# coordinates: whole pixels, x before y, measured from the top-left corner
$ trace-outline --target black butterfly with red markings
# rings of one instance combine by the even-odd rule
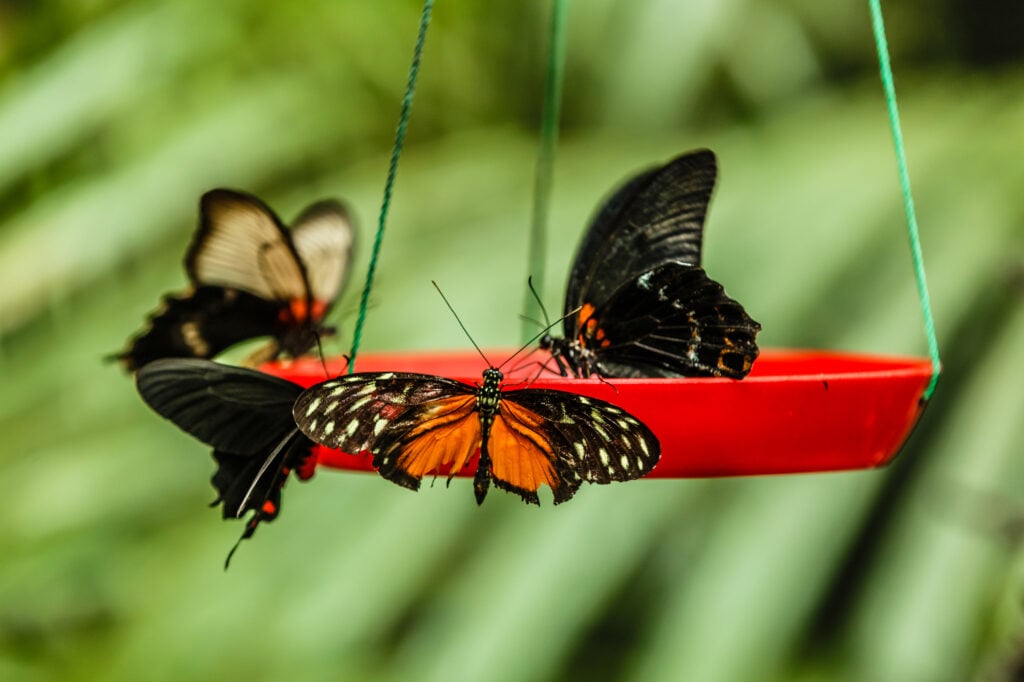
[[[253,511],[238,542],[228,555],[225,568],[241,541],[251,537],[260,523],[274,520],[280,512],[282,487],[293,470],[300,480],[308,480],[315,471],[316,460],[312,456],[313,443],[300,432],[292,417],[293,404],[303,389],[299,385],[258,371],[216,363],[208,360],[170,358],[149,362],[136,373],[136,386],[144,401],[156,412],[202,442],[214,448],[213,457],[218,467],[211,481],[219,495],[212,505],[223,504],[223,518],[240,518]]]
[[[384,478],[416,491],[425,475],[453,475],[469,465],[475,453],[480,452],[474,479],[474,490],[478,504],[484,501],[491,479],[498,488],[517,494],[528,503],[539,504],[538,489],[545,484],[552,488],[555,504],[570,500],[583,482],[603,484],[639,478],[650,472],[660,459],[660,444],[649,428],[627,412],[607,402],[562,391],[539,389],[502,390],[502,371],[492,367],[483,372],[483,385],[476,386],[437,376],[395,372],[350,374],[327,381],[304,391],[295,403],[293,416],[301,431],[313,441],[354,454],[367,451],[373,454],[373,465]]]
[[[761,326],[700,267],[704,220],[717,175],[716,158],[710,150],[700,150],[682,155],[660,167],[641,173],[629,180],[605,202],[583,237],[569,278],[564,307],[564,338],[543,336],[539,347],[549,351],[562,376],[647,377],[705,376],[741,378],[748,373],[759,352],[755,339]]]
[[[155,359],[166,357],[189,357],[210,358],[240,341],[261,336],[271,336],[274,340],[247,363],[258,364],[282,353],[295,357],[304,354],[314,346],[318,337],[334,332],[322,323],[343,287],[350,268],[355,232],[347,209],[334,199],[312,204],[300,214],[289,231],[271,209],[254,196],[232,190],[215,189],[200,198],[200,224],[185,257],[185,267],[193,288],[181,296],[165,296],[162,308],[149,319],[149,327],[130,341],[127,349],[117,357],[132,371]]]

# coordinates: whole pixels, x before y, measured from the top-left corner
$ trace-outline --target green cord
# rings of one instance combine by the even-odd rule
[[[892,74],[882,14],[879,0],[869,0],[874,34],[878,54],[881,77],[887,105],[898,166],[898,171],[905,207],[908,234],[929,351],[932,367],[932,378],[923,395],[923,400],[929,400],[934,390],[941,371],[939,351],[929,297],[914,205],[912,196]]]
[[[349,373],[354,372],[358,348],[360,343],[368,305],[369,295],[377,265],[399,160],[404,145],[404,141],[411,111],[422,53],[432,12],[433,0],[425,0],[413,57],[408,76],[407,86],[398,124],[382,201],[378,224],[366,278],[360,301],[357,320],[353,335],[353,340],[349,356]]]
[[[569,0],[554,0],[552,7],[547,70],[538,155],[535,173],[534,196],[529,242],[528,267],[536,290],[543,296],[546,259],[546,245],[545,240],[552,182],[553,163],[557,141],[564,76],[564,67],[566,48],[566,31]],[[526,292],[524,306],[525,313],[521,331],[522,342],[525,343],[536,334],[536,330],[531,324],[530,319],[537,319],[540,308],[531,291]]]

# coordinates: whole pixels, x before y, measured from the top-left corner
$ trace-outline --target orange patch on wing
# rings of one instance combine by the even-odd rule
[[[586,346],[587,335],[594,336],[600,341],[604,340],[604,331],[598,327],[599,323],[597,319],[593,317],[595,312],[595,308],[592,304],[586,303],[581,307],[578,319],[580,320],[578,336],[578,341],[581,346]]]
[[[462,395],[432,402],[425,406],[422,420],[405,438],[396,465],[407,474],[418,479],[430,474],[448,474],[461,470],[480,446],[481,428],[479,416],[473,409],[476,399],[475,395]]]
[[[544,439],[539,427],[546,421],[536,414],[511,401],[503,401],[499,414],[492,427],[489,448],[492,465],[492,477],[521,490],[536,492],[543,483],[554,489],[560,482],[552,463],[554,456],[549,442]]]

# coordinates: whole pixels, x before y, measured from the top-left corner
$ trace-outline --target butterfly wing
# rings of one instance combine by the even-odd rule
[[[264,299],[284,303],[295,300],[308,301],[309,291],[305,271],[288,231],[270,208],[256,197],[232,190],[216,189],[203,194],[200,204],[200,225],[186,254],[185,265],[189,276],[196,286],[217,286],[245,291]]]
[[[592,355],[597,371],[606,377],[709,376],[741,378],[747,374],[759,353],[755,338],[761,326],[749,316],[741,304],[726,295],[721,285],[710,278],[702,268],[676,263],[669,263],[649,271],[619,287],[603,306],[596,308],[582,322],[578,340]]]
[[[717,174],[717,163],[712,151],[704,149],[681,155],[661,167],[643,172],[629,180],[606,201],[584,234],[568,281],[564,311],[566,315],[583,305],[600,306],[622,282],[664,263],[672,261],[700,265],[704,222]],[[565,322],[565,335],[569,339],[577,334],[576,315],[570,315]]]
[[[640,478],[652,470],[660,458],[660,444],[649,428],[624,410],[604,401],[561,391],[542,389],[522,389],[503,392],[501,410],[492,430],[491,452],[493,477],[496,486],[520,495],[528,502],[537,503],[537,490],[542,483],[552,488],[555,504],[570,500],[583,482],[603,484]]]
[[[165,296],[162,308],[150,317],[147,328],[129,341],[127,349],[117,356],[131,372],[159,358],[210,358],[244,339],[275,334],[279,324],[280,305],[239,290],[216,287],[200,287],[189,295],[181,297]]]
[[[450,379],[414,373],[385,372],[381,373],[356,373],[326,381],[303,392],[294,404],[294,419],[304,434],[315,442],[353,454],[365,451],[373,452],[373,463],[383,477],[405,487],[416,490],[424,476],[454,473],[463,468],[480,446],[481,432],[479,415],[474,411],[476,396],[474,387]]]
[[[251,510],[256,513],[248,523],[241,539],[250,537],[260,522],[273,520],[279,512],[281,489],[289,473],[304,466],[311,454],[313,443],[299,433],[291,416],[292,405],[303,389],[295,384],[257,371],[196,359],[161,359],[145,365],[136,375],[136,385],[145,402],[159,414],[202,442],[215,448],[213,455],[219,467],[211,480],[219,495],[213,504],[222,503],[224,518],[238,518]]]
[[[147,328],[129,342],[128,348],[118,356],[131,371],[155,359],[167,357],[210,358],[240,341],[261,336],[274,336],[275,342],[259,356],[266,361],[283,351],[292,356],[302,355],[316,343],[316,333],[326,332],[320,325],[344,285],[351,261],[354,231],[347,209],[337,201],[327,200],[311,205],[297,218],[294,230],[288,231],[269,207],[254,196],[231,190],[217,189],[202,195],[200,225],[187,252],[185,266],[195,290],[182,297],[166,297],[163,308],[151,317]]]
[[[293,225],[291,236],[296,251],[305,269],[317,319],[322,320],[344,286],[349,273],[354,248],[355,232],[349,212],[343,204],[334,200],[324,200],[310,206],[302,212]]]
[[[155,411],[200,441],[217,449],[240,455],[253,456],[273,449],[287,433],[296,428],[290,414],[292,405],[302,391],[301,387],[291,382],[253,370],[197,359],[161,359],[148,364],[136,374],[136,386],[144,401]]]

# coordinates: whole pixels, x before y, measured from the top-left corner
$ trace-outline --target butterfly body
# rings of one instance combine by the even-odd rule
[[[651,471],[661,454],[657,439],[646,426],[621,409],[607,402],[561,391],[528,388],[504,391],[500,369],[488,368],[479,386],[432,375],[394,372],[368,372],[342,376],[307,389],[294,404],[295,421],[306,436],[318,443],[350,453],[370,452],[379,475],[397,484],[417,491],[424,476],[452,476],[468,466],[479,452],[473,488],[478,504],[483,502],[491,482],[497,487],[516,494],[528,503],[539,504],[538,489],[547,484],[553,491],[555,504],[569,500],[583,482],[604,483],[638,478]]]
[[[567,284],[563,338],[545,334],[539,345],[550,353],[562,376],[649,377],[709,376],[742,378],[750,369],[758,352],[755,337],[761,326],[700,267],[704,221],[717,174],[715,155],[707,149],[683,155],[656,169],[646,171],[629,180],[606,201],[584,235]]]
[[[150,318],[148,327],[130,341],[127,349],[118,356],[130,371],[161,357],[213,357],[239,341],[268,335],[274,340],[250,362],[254,365],[283,353],[295,357],[308,352],[320,337],[334,332],[323,323],[346,279],[355,234],[346,208],[332,199],[315,203],[302,212],[290,229],[258,198],[238,191],[219,189],[204,193],[200,203],[200,224],[185,256],[185,268],[193,287],[185,294],[165,297],[162,308]]]

